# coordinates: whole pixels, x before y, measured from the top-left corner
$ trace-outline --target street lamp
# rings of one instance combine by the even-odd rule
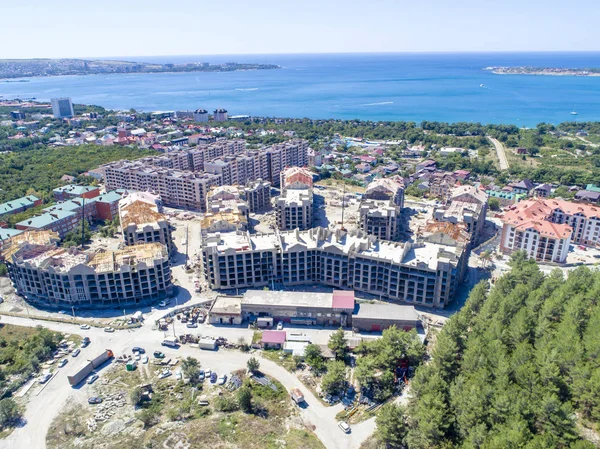
[[[74,306],[72,306],[72,311],[73,319],[75,319],[75,315]]]

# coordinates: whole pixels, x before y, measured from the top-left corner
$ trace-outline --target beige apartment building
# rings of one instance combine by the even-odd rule
[[[399,239],[401,211],[404,205],[404,183],[400,177],[393,177],[389,178],[381,178],[369,183],[361,201],[359,209],[359,228],[368,234],[384,240],[395,240]]]
[[[398,243],[380,240],[361,231],[346,232],[329,230],[324,228],[313,228],[306,231],[298,230],[268,234],[251,235],[247,233],[214,233],[203,238],[202,251],[203,268],[206,279],[212,289],[257,288],[268,287],[273,290],[280,286],[290,286],[320,284],[342,289],[352,289],[403,302],[431,307],[443,307],[452,301],[459,283],[463,277],[466,264],[466,253],[464,243],[454,241],[447,236],[434,235],[419,242]]]

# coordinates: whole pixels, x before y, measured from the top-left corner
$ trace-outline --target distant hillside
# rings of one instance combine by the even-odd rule
[[[173,72],[223,72],[245,70],[258,70],[277,69],[281,66],[269,64],[257,64],[235,63],[213,64],[202,62],[179,64],[161,64],[111,60],[58,59],[14,59],[10,60],[0,60],[0,79],[30,77],[74,75],[103,74],[126,73],[150,73]]]

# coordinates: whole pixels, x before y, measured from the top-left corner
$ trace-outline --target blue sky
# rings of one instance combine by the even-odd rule
[[[168,55],[359,52],[530,51],[600,51],[600,0],[362,0],[170,0],[93,0],[0,0],[0,27],[4,41],[0,48],[0,58],[136,56]]]

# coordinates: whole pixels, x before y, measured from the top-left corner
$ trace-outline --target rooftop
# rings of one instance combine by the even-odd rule
[[[363,303],[360,303],[355,306],[353,317],[358,318],[384,320],[395,320],[418,321],[420,318],[413,305],[407,305]]]
[[[286,340],[286,331],[269,330],[265,330],[262,334],[261,343],[279,344],[284,344]]]
[[[62,186],[54,189],[53,192],[56,193],[68,193],[76,195],[80,195],[98,189],[98,186],[81,186],[70,184],[68,185]]]
[[[238,297],[224,296],[219,295],[216,299],[211,309],[210,308],[210,313],[219,314],[234,314],[238,315],[241,314],[241,305],[242,297]]]
[[[57,209],[47,212],[41,215],[29,218],[16,224],[21,226],[30,228],[39,229],[43,228],[56,222],[63,219],[73,217],[77,215],[77,213],[66,210]]]
[[[166,220],[165,216],[158,212],[158,207],[154,204],[139,200],[135,200],[131,202],[127,202],[123,205],[120,205],[120,217],[122,226],[134,225],[139,226],[147,224],[154,224],[160,221]]]
[[[307,292],[289,291],[275,291],[253,290],[247,290],[242,299],[240,304],[247,305],[258,305],[284,307],[301,307],[324,308],[332,308],[333,297],[332,293]]]
[[[11,213],[15,210],[22,208],[26,208],[34,206],[34,202],[40,199],[33,195],[29,195],[24,197],[23,197],[0,204],[0,215],[5,215],[3,214]]]

